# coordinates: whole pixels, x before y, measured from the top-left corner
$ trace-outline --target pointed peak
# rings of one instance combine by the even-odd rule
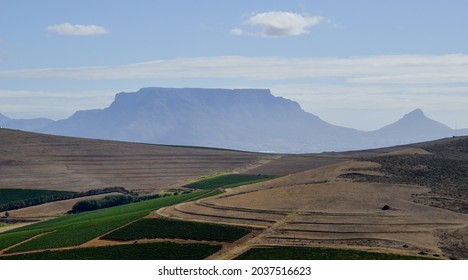
[[[406,114],[403,118],[411,118],[422,117],[426,117],[424,113],[421,109],[417,108],[419,109],[416,109]]]

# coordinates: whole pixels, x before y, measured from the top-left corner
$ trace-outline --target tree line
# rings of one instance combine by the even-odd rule
[[[111,207],[142,201],[152,199],[163,197],[171,195],[172,194],[160,194],[143,196],[129,195],[119,195],[107,196],[101,199],[85,200],[77,202],[68,213],[73,214],[90,211]],[[173,194],[176,195],[177,193]]]
[[[46,195],[20,200],[13,201],[0,204],[0,212],[18,209],[33,206],[56,201],[65,200],[83,197],[103,194],[115,192],[121,193],[127,195],[136,195],[136,193],[129,191],[122,187],[116,186],[114,187],[110,187],[99,189],[93,189],[85,192],[67,193],[50,195]]]

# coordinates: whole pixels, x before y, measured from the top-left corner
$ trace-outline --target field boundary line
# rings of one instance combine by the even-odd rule
[[[51,233],[56,232],[56,230],[54,230],[52,231],[41,233],[30,238],[22,241],[6,248],[0,250],[0,255],[11,255],[23,253],[25,252],[18,252],[8,253],[6,254],[4,253],[16,247],[33,240],[35,239]],[[24,251],[27,252],[32,252],[30,251]]]

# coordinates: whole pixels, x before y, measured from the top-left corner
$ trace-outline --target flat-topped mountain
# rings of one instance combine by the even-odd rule
[[[32,127],[18,126],[5,126],[8,127],[59,135],[160,144],[215,147],[252,151],[263,151],[285,153],[305,153],[314,152],[356,150],[405,144],[467,134],[467,130],[453,130],[445,125],[430,119],[419,109],[413,111],[394,123],[375,131],[365,132],[333,125],[322,120],[317,116],[304,111],[298,103],[281,97],[275,97],[267,89],[212,89],[190,88],[143,88],[136,92],[126,92],[118,93],[109,108],[79,111],[67,119],[54,122],[45,119],[45,125],[37,125]]]
[[[274,97],[269,90],[247,89],[194,89],[144,88],[135,93],[119,93],[112,104],[107,109],[80,111],[68,119],[56,122],[41,130],[41,132],[70,136],[177,145],[204,146],[256,151],[302,152],[320,151],[337,148],[341,150],[354,147],[342,141],[342,137],[355,138],[358,134],[356,130],[334,126],[309,113],[302,110],[298,103],[279,97]]]

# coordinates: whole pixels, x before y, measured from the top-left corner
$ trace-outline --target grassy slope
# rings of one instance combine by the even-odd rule
[[[212,189],[221,187],[224,188],[231,188],[243,185],[256,183],[268,180],[273,178],[272,176],[260,175],[254,175],[232,174],[228,174],[226,175],[222,175],[209,178],[196,182],[188,184],[185,187],[200,189]]]
[[[270,248],[253,248],[236,258],[240,260],[419,260],[427,260],[428,258],[408,256],[361,251],[325,248],[311,248],[289,247],[274,247]]]
[[[163,207],[179,203],[192,198],[205,194],[207,191],[170,197],[166,197],[114,207],[75,215],[71,215],[35,224],[4,233],[0,235],[0,250],[35,236],[41,233],[48,233],[11,249],[9,252],[16,252],[51,248],[55,248],[79,245],[103,234],[137,219],[141,218],[148,214],[153,210]]]
[[[177,238],[193,240],[205,240],[225,242],[233,242],[251,232],[247,229],[237,227],[212,224],[160,219],[142,219],[109,234],[103,237],[103,239],[116,240],[122,241],[135,240],[147,238]]]
[[[50,196],[54,196],[64,194],[73,193],[71,192],[62,191],[44,190],[39,190],[19,189],[0,189],[0,204],[16,201],[31,199],[44,196],[46,197]]]
[[[193,244],[180,244],[165,242],[161,243],[157,243],[135,244],[85,248],[65,250],[16,255],[2,258],[5,259],[42,260],[132,260],[192,260],[203,259],[221,249],[221,245]]]

